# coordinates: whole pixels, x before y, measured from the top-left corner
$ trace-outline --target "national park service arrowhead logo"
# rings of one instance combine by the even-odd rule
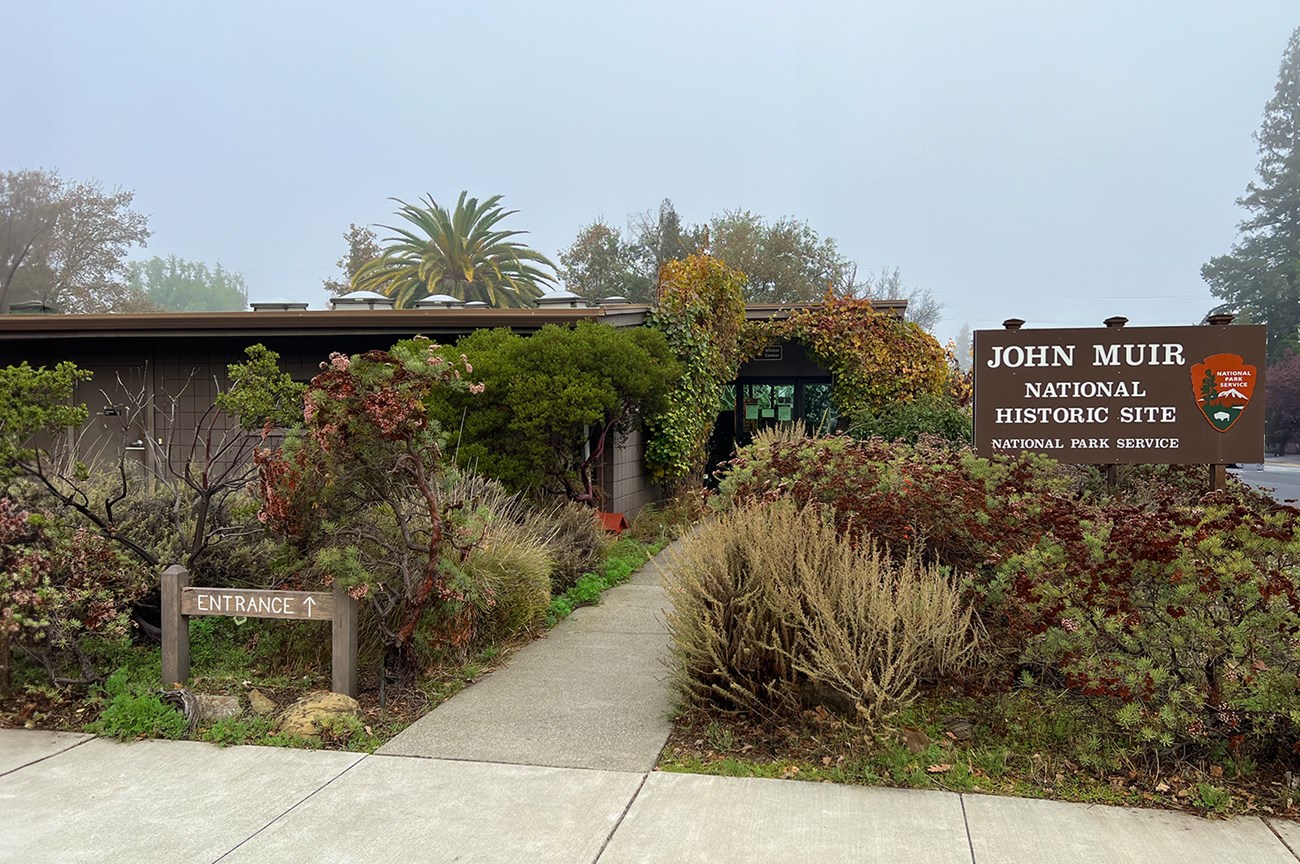
[[[1220,432],[1225,432],[1237,421],[1252,398],[1257,380],[1256,366],[1246,364],[1241,356],[1234,354],[1217,354],[1206,358],[1203,362],[1194,364],[1191,370],[1191,383],[1198,407],[1209,423]]]

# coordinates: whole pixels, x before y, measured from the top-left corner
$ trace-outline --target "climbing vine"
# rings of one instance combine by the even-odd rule
[[[746,319],[743,295],[744,275],[708,255],[693,255],[683,260],[669,262],[661,269],[657,308],[651,315],[650,324],[663,333],[681,365],[681,373],[669,397],[669,408],[646,420],[649,434],[645,459],[653,477],[672,483],[702,471],[707,457],[708,441],[715,421],[722,388],[733,381],[744,356],[741,346],[741,333]]]
[[[755,356],[766,344],[793,339],[804,345],[816,361],[834,375],[832,399],[840,416],[849,416],[865,409],[881,409],[899,401],[906,402],[923,393],[937,395],[949,389],[949,358],[935,338],[916,325],[875,310],[869,300],[840,296],[829,291],[819,306],[795,311],[788,319],[749,323],[742,341],[746,356]]]

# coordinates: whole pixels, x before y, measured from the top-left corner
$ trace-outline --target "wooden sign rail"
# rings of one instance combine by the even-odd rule
[[[188,569],[174,564],[162,573],[162,676],[164,688],[188,682],[190,668],[189,617],[202,615],[324,621],[332,622],[332,690],[355,698],[357,694],[357,602],[337,585],[332,592],[311,592],[191,587]]]

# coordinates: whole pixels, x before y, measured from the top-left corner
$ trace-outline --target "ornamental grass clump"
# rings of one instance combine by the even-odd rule
[[[896,561],[869,540],[854,545],[822,508],[777,501],[741,507],[698,529],[676,556],[666,585],[675,607],[667,619],[674,638],[674,676],[684,707],[776,721],[812,703],[851,710],[857,721],[877,727],[913,702],[922,683],[954,673],[975,658],[977,646],[973,617],[950,578],[913,556]]]

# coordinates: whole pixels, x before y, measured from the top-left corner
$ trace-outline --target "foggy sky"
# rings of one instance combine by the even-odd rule
[[[1032,326],[1090,326],[1119,313],[1142,325],[1195,323],[1214,302],[1198,271],[1211,256],[1228,251],[1243,213],[1234,204],[1254,175],[1256,130],[1289,34],[1300,21],[1295,2],[756,2],[319,3],[34,3],[4,6],[6,98],[0,140],[0,169],[55,167],[65,176],[133,189],[155,235],[137,257],[173,254],[243,272],[253,299],[283,296],[324,304],[321,279],[333,275],[348,223],[395,223],[390,195],[411,200],[427,193],[450,205],[462,188],[480,197],[501,192],[530,244],[554,258],[597,215],[617,224],[668,196],[691,223],[732,208],[803,218],[867,270],[899,266],[907,284],[928,287],[946,306],[939,337],[1021,316]]]

